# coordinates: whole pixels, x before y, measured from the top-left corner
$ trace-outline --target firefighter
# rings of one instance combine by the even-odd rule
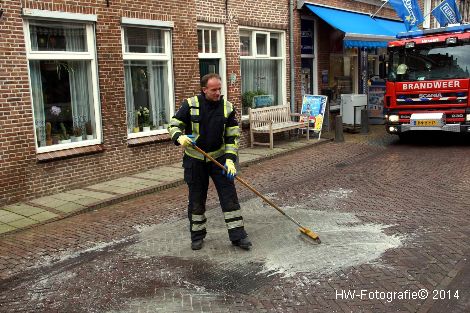
[[[179,109],[171,120],[168,129],[170,135],[175,144],[184,146],[183,166],[184,170],[184,179],[189,188],[188,205],[188,214],[191,238],[191,249],[196,250],[201,249],[206,235],[206,224],[205,207],[210,176],[215,184],[228,232],[229,238],[234,246],[249,250],[252,245],[245,232],[243,219],[233,179],[237,172],[235,165],[238,154],[238,144],[240,132],[233,105],[221,96],[221,79],[218,74],[212,73],[201,77],[201,94],[184,100]],[[193,148],[193,144],[195,144],[214,158],[220,163],[225,165],[226,170],[222,171],[216,165]]]

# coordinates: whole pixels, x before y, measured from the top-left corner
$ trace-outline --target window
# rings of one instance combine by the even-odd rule
[[[263,30],[240,29],[240,52],[242,95],[242,114],[247,115],[249,107],[254,107],[253,100],[255,96],[262,95],[270,95],[273,100],[267,103],[263,100],[263,106],[268,105],[280,105],[284,103],[285,95],[285,81],[286,77],[285,68],[285,58],[284,54],[285,48],[285,36],[284,32],[280,32]]]
[[[200,75],[201,78],[208,73],[216,73],[220,75],[222,79],[222,94],[226,94],[227,86],[226,88],[225,70],[224,39],[223,35],[224,31],[223,25],[204,23],[198,23],[197,29],[198,45],[198,51]]]
[[[44,152],[99,143],[101,139],[97,83],[97,77],[95,53],[94,29],[92,23],[27,19],[25,23],[25,30],[29,70],[37,148],[37,152]]]
[[[167,132],[167,127],[172,114],[173,97],[171,67],[170,31],[166,29],[147,27],[142,27],[138,25],[124,25],[123,30],[123,50],[125,81],[125,91],[127,118],[128,137],[132,138]]]

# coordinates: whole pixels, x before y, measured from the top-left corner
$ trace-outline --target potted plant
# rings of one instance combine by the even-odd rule
[[[138,113],[141,119],[142,123],[143,132],[147,132],[150,131],[150,112],[148,108],[146,107],[140,107],[139,109],[139,113]]]
[[[140,131],[139,126],[139,111],[137,111],[139,110],[135,111],[134,122],[133,133],[138,133]]]
[[[48,146],[52,145],[52,133],[51,135],[52,129],[52,124],[50,122],[46,122],[46,145]]]
[[[60,143],[62,144],[66,143],[70,143],[71,141],[70,136],[68,134],[65,126],[64,123],[60,123],[61,132],[60,137]]]
[[[77,142],[82,141],[82,129],[80,127],[76,126],[74,127],[73,128],[73,136],[71,138],[72,142]]]
[[[89,121],[85,124],[86,138],[88,140],[93,140],[94,138],[93,134],[93,130],[91,121]]]

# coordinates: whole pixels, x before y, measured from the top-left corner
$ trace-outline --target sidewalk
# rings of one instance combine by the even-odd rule
[[[13,232],[58,220],[84,212],[96,209],[143,195],[174,187],[183,184],[183,170],[180,159],[178,162],[170,165],[157,167],[146,171],[84,187],[9,205],[0,208],[0,236]],[[272,158],[300,149],[331,141],[329,134],[324,134],[320,140],[314,138],[307,141],[303,138],[291,140],[277,141],[273,149],[257,146],[250,148],[240,149],[239,154],[240,166],[244,167],[262,160]]]

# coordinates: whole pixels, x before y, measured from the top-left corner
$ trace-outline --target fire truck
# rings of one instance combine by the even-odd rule
[[[384,108],[385,124],[387,132],[401,136],[417,131],[421,132],[433,130],[438,131],[466,133],[470,132],[470,104],[469,100],[470,84],[470,24],[464,24],[424,30],[413,31],[397,34],[397,40],[388,43],[388,53],[389,59],[387,72],[388,76],[384,101]]]

